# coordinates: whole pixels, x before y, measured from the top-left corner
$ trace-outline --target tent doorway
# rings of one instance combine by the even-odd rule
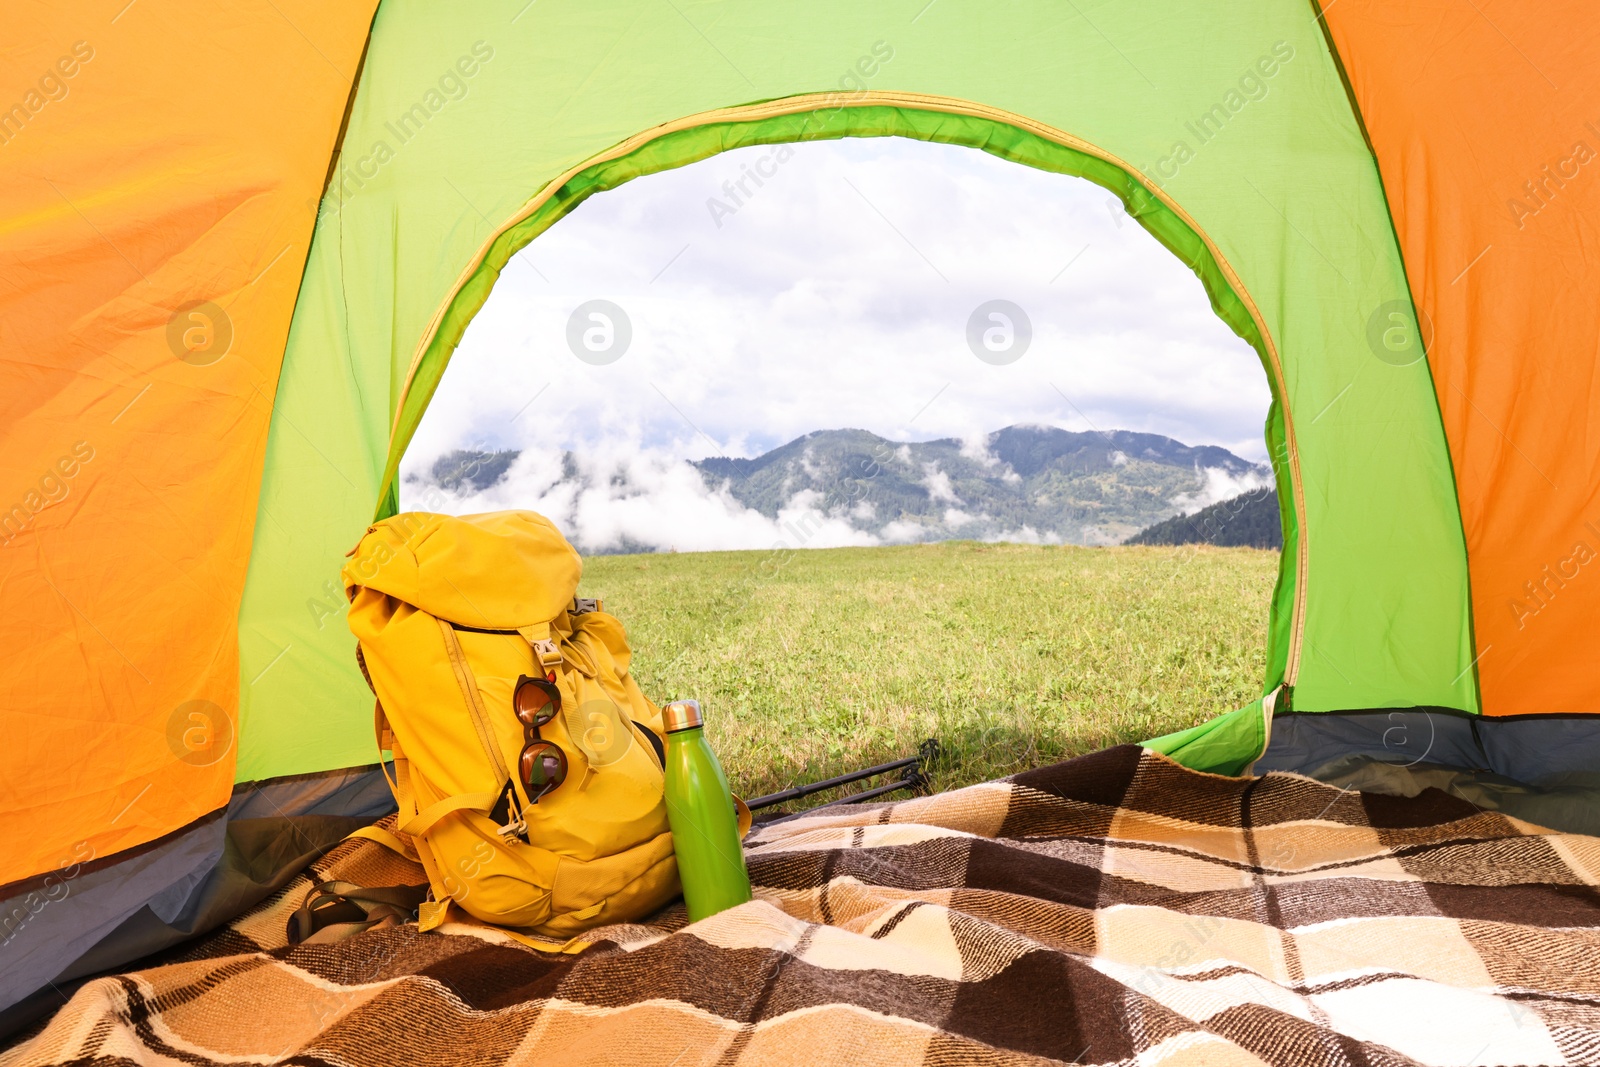
[[[1304,510],[1295,473],[1298,462],[1292,423],[1281,401],[1283,378],[1275,347],[1250,296],[1213,242],[1157,183],[1114,156],[1077,137],[1001,111],[964,101],[869,92],[814,94],[687,118],[630,139],[546,188],[485,246],[477,267],[463,278],[420,346],[404,383],[384,472],[379,516],[399,509],[398,467],[454,351],[501,273],[519,251],[590,196],[644,175],[679,167],[740,146],[784,146],[803,141],[892,136],[971,147],[1045,171],[1086,178],[1113,194],[1127,213],[1199,276],[1215,312],[1260,357],[1273,399],[1267,423],[1267,443],[1281,496],[1285,554],[1273,611],[1271,684],[1294,679],[1299,653],[1294,617],[1301,610],[1306,544],[1298,535]],[[738,191],[731,181],[727,200],[709,213],[738,211]]]
[[[1154,519],[1112,507],[1117,492],[1199,497],[1217,480],[1265,486],[1267,480],[1227,451],[1183,448],[1165,437],[1139,444],[1121,430],[1155,431],[1192,445],[1223,441],[1258,464],[1267,453],[1233,441],[1259,431],[1270,398],[1253,352],[1217,320],[1193,273],[1128,219],[1120,201],[1099,187],[957,146],[897,138],[850,139],[824,143],[749,147],[636,181],[584,205],[509,261],[444,376],[402,470],[401,509],[466,513],[524,506],[552,517],[585,553],[745,548],[753,570],[768,550],[944,540],[1116,543]],[[1150,586],[1125,599],[1111,561],[980,552],[965,561],[989,582],[1000,557],[1038,581],[1003,625],[984,624],[996,663],[1027,647],[1031,662],[947,695],[990,706],[978,731],[1017,740],[1033,761],[1166,733],[1259,696],[1273,561],[1252,558],[1244,591],[1191,598],[1188,550],[1152,555]],[[670,613],[714,649],[741,642],[741,628],[782,632],[793,619],[768,599],[832,597],[832,577],[818,569],[812,585],[787,573],[733,626],[710,606],[739,603],[737,567],[658,559],[649,574],[674,588],[675,613],[649,585],[610,581],[613,564],[591,558],[588,574],[643,642],[637,663],[653,694],[693,693],[728,708],[709,676],[657,677],[682,648],[654,622]],[[887,709],[935,704],[924,689],[951,634],[896,641],[905,690],[898,699],[816,683],[812,697],[838,706],[836,719],[767,752],[779,778],[833,774],[817,743],[847,730],[895,739],[885,758],[928,735],[959,728],[937,716],[913,739]],[[970,347],[966,321],[995,295],[1011,297],[1032,316],[1032,345],[1015,362],[991,363]],[[622,351],[590,352],[568,334],[570,318],[600,298],[613,305],[601,343],[628,332]],[[1125,633],[1144,661],[1012,631],[1022,612],[1038,634]],[[920,576],[901,553],[873,551],[885,567],[862,580],[912,585],[951,561],[928,558]],[[1248,393],[1223,437],[1193,420],[1230,390]],[[1009,462],[1055,439],[1019,442],[1038,423],[1082,454]],[[1108,519],[1046,525],[1091,500],[1074,492],[1104,492]],[[914,616],[971,614],[927,591]],[[788,719],[751,692],[748,719]],[[898,626],[911,606],[891,597],[876,609]],[[1100,458],[1125,464],[1106,473],[1069,470]],[[982,764],[959,781],[1021,769]],[[1061,494],[1017,517],[1031,495]],[[1183,452],[1146,458],[1150,445]],[[760,473],[728,477],[760,461]],[[693,565],[694,582],[672,572]]]

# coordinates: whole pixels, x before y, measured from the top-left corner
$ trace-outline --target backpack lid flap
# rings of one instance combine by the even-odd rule
[[[560,615],[571,603],[581,576],[582,560],[551,521],[532,511],[513,510],[458,517],[407,511],[372,525],[341,572],[348,596],[359,586],[377,590],[457,625],[489,629],[514,629],[546,623]]]

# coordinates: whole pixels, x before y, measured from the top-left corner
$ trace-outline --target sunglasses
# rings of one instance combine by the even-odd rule
[[[555,718],[561,708],[561,694],[554,681],[523,675],[518,678],[513,693],[513,710],[525,733],[525,744],[518,761],[518,773],[530,802],[535,804],[543,796],[561,785],[567,776],[568,764],[566,754],[555,744],[540,737],[539,729]]]

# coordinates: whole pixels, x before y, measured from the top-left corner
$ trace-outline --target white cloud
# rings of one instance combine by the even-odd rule
[[[895,520],[885,525],[882,531],[882,537],[885,543],[905,543],[919,541],[925,539],[928,532],[927,527],[905,520]]]
[[[1266,470],[1248,470],[1236,476],[1221,468],[1204,468],[1199,471],[1203,479],[1203,486],[1194,493],[1175,495],[1170,502],[1181,514],[1188,515],[1214,504],[1253,490],[1273,485],[1275,481]]]
[[[936,462],[923,464],[924,477],[922,483],[929,493],[930,498],[935,502],[960,505],[962,502],[953,489],[952,481],[947,473],[941,470]]]
[[[1022,480],[1020,475],[1007,464],[1003,463],[989,448],[989,434],[980,432],[970,432],[961,438],[960,454],[981,464],[986,468],[997,472],[1003,481],[1010,483],[1018,483]]]
[[[980,463],[987,467],[993,467],[999,464],[998,458],[991,453],[988,446],[988,435],[981,432],[970,432],[961,438],[960,449],[960,455]]]
[[[1034,544],[1059,544],[1063,542],[1061,536],[1054,532],[1043,534],[1030,525],[1024,525],[1019,529],[1005,531],[987,540],[1015,543]]]
[[[763,549],[778,545],[813,548],[877,544],[878,538],[853,526],[848,517],[823,513],[821,494],[807,490],[795,494],[773,520],[737,502],[724,487],[709,489],[699,471],[683,459],[660,450],[622,443],[576,456],[577,477],[563,479],[562,453],[548,449],[529,449],[516,459],[501,480],[484,491],[429,497],[429,504],[446,513],[463,514],[517,507],[533,510],[551,519],[585,553],[625,549],[697,551],[729,549]],[[426,490],[420,482],[405,484],[403,506],[419,506]]]

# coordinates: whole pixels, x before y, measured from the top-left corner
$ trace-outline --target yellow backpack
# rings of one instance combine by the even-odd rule
[[[378,747],[392,751],[395,771],[390,783],[399,807],[398,837],[372,828],[361,833],[417,857],[427,872],[432,898],[418,909],[423,930],[443,922],[450,901],[484,921],[564,938],[598,924],[639,919],[680,892],[665,803],[661,714],[629,675],[630,652],[622,626],[595,601],[575,600],[582,560],[551,522],[529,511],[509,511],[460,517],[417,513],[398,514],[369,528],[342,571],[359,661],[376,696]],[[517,767],[527,744],[551,742],[566,760],[565,779],[543,795],[530,796]],[[554,683],[560,711],[532,737],[513,711],[513,690],[524,677]]]

